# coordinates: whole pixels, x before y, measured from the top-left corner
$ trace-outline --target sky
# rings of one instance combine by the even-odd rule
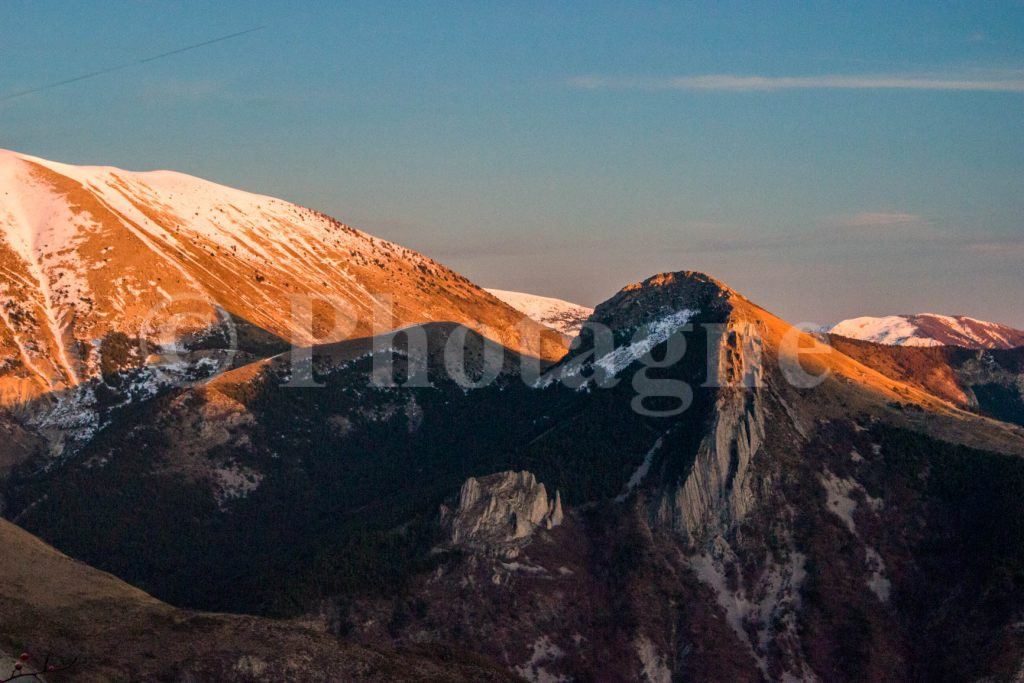
[[[112,165],[135,170],[169,168],[316,208],[368,232],[422,251],[485,286],[533,292],[594,305],[627,284],[667,270],[705,270],[791,322],[826,323],[853,316],[922,312],[961,314],[1024,326],[1024,2],[734,3],[310,3],[298,10],[280,2],[0,2],[0,146],[62,162]]]

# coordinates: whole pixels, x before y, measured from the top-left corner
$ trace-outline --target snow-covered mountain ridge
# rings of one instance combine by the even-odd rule
[[[515,329],[522,315],[448,268],[414,251],[356,230],[326,215],[271,197],[249,193],[172,171],[131,172],[104,166],[72,166],[0,149],[0,403],[7,404],[76,385],[100,374],[102,343],[111,334],[125,335],[133,344],[173,317],[180,323],[171,339],[152,340],[173,345],[184,337],[216,333],[227,317],[276,339],[304,345],[372,334],[374,310],[391,301],[392,328],[423,322],[447,320],[493,330],[503,345],[551,359],[559,358],[565,345],[553,335],[532,341]],[[294,295],[313,297],[312,326],[291,314]]]
[[[519,292],[496,289],[486,288],[488,292],[525,315],[547,326],[560,331],[567,335],[574,336],[579,332],[583,323],[593,312],[592,308],[555,298]]]
[[[925,346],[957,346],[979,349],[1005,349],[1024,346],[1024,331],[996,323],[979,320],[965,316],[951,316],[927,313],[912,315],[895,315],[880,317],[861,317],[844,320],[827,329],[830,333],[850,338],[890,345]]]

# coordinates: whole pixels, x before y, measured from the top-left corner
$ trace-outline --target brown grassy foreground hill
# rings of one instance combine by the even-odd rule
[[[224,681],[305,680],[419,681],[432,680],[501,681],[516,679],[483,660],[442,648],[389,652],[347,643],[300,623],[176,609],[106,573],[65,556],[12,523],[0,521],[0,652],[15,653],[26,651],[41,659],[49,654],[59,663],[76,662],[70,670],[50,677],[54,680],[96,681],[119,680],[215,680]]]

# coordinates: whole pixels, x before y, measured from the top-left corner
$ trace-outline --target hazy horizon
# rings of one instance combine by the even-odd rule
[[[113,165],[134,170],[168,168],[315,208],[377,236],[418,249],[484,286],[557,297],[592,306],[627,284],[661,271],[704,270],[789,321],[825,323],[856,316],[930,312],[965,315],[1024,328],[1024,195],[1024,4],[868,5],[847,9],[595,5],[587,11],[545,6],[289,10],[266,3],[217,5],[200,13],[162,2],[50,8],[12,1],[0,7],[5,63],[0,73],[0,146],[66,163]],[[259,30],[143,63],[145,59],[251,29]]]

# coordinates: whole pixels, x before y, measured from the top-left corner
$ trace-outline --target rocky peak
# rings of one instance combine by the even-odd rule
[[[550,529],[562,523],[563,513],[560,495],[556,490],[554,497],[549,497],[546,487],[529,471],[505,471],[478,478],[469,477],[461,487],[458,506],[454,511],[442,505],[441,512],[441,523],[448,535],[448,543],[453,547],[461,547],[484,553],[514,558],[539,528]]]
[[[720,321],[725,319],[731,309],[729,301],[736,294],[730,288],[706,274],[693,271],[681,271],[657,274],[640,282],[628,285],[606,301],[598,305],[590,319],[618,330],[632,329],[675,311],[686,310],[699,310],[710,320]]]

